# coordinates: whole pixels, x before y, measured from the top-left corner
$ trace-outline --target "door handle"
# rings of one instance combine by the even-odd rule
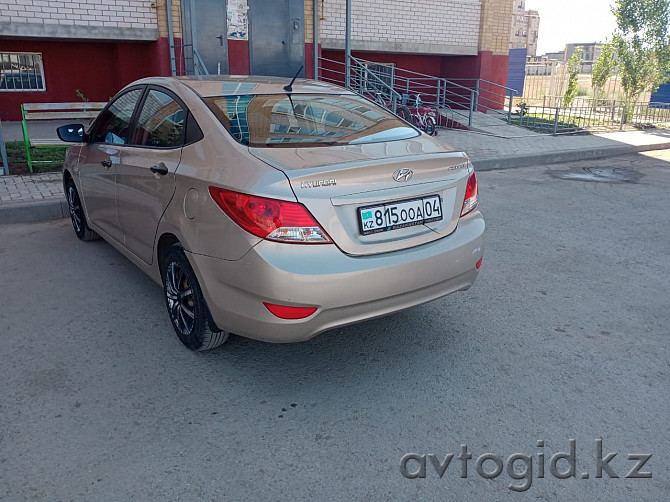
[[[223,42],[224,36],[222,35],[220,35],[216,37],[220,41],[220,45],[222,46],[224,45]]]
[[[112,166],[112,162],[109,160],[103,160],[102,162],[101,160],[101,165],[106,168],[108,169]]]
[[[168,168],[162,163],[158,163],[160,164],[151,167],[150,170],[152,172],[158,174],[162,176],[168,174]]]

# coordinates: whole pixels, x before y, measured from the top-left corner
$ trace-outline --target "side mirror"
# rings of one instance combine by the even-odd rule
[[[81,124],[70,124],[57,128],[57,134],[60,140],[67,142],[80,142],[84,141],[84,126]]]

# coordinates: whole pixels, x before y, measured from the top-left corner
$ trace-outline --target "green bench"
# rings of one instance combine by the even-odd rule
[[[94,119],[106,104],[105,102],[73,102],[71,103],[26,103],[21,105],[22,121],[22,129],[27,161],[30,172],[32,173],[34,165],[52,166],[60,163],[56,161],[33,161],[31,155],[30,148],[52,148],[62,149],[67,148],[71,145],[63,142],[55,137],[51,139],[30,139],[27,122],[35,120],[71,120]]]

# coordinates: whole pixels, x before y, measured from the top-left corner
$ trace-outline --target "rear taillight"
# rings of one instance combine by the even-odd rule
[[[464,216],[472,211],[477,207],[478,203],[478,185],[475,173],[473,172],[468,179],[464,201],[462,206],[461,217]]]
[[[212,198],[221,209],[238,225],[245,230],[261,238],[282,242],[293,243],[318,244],[331,243],[331,239],[302,204],[245,194],[210,186],[209,191]]]

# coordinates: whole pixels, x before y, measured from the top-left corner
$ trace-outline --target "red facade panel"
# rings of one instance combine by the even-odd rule
[[[12,92],[0,92],[0,119],[5,121],[21,119],[20,108],[21,103],[44,102],[77,102],[80,98],[75,94],[77,89],[91,101],[106,101],[125,85],[139,78],[149,76],[170,74],[170,63],[167,39],[163,38],[155,42],[132,42],[122,43],[21,40],[0,40],[0,52],[37,52],[42,54],[46,91]]]

